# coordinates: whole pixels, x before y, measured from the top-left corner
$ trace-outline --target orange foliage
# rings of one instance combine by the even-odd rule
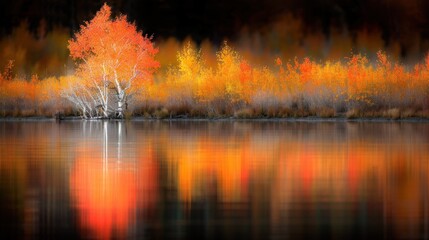
[[[84,63],[79,65],[78,70],[78,75],[86,80],[92,79],[99,81],[104,78],[111,79],[119,79],[119,81],[132,78],[137,71],[136,81],[147,79],[151,76],[155,69],[159,67],[159,63],[154,60],[154,56],[158,51],[153,45],[150,38],[142,36],[142,32],[136,30],[136,26],[128,22],[124,15],[111,20],[111,10],[109,6],[105,4],[92,20],[81,27],[81,31],[76,34],[75,38],[69,41],[70,56],[74,59],[79,60],[84,60]]]
[[[249,81],[251,77],[251,73],[252,69],[248,62],[246,60],[242,60],[240,64],[240,76],[239,78],[241,83],[243,84],[248,81]]]
[[[301,63],[299,67],[300,75],[300,79],[302,83],[306,83],[309,79],[311,75],[313,69],[313,65],[309,58],[304,58],[304,60],[302,64]]]
[[[88,98],[95,98],[97,105],[101,105],[104,117],[110,117],[115,114],[122,118],[124,110],[127,108],[127,100],[144,85],[140,83],[145,80],[150,80],[154,71],[159,67],[159,63],[153,58],[158,51],[154,46],[150,38],[142,36],[142,32],[137,30],[135,24],[129,23],[124,15],[111,19],[111,8],[105,3],[93,19],[82,26],[80,32],[76,33],[75,38],[69,41],[70,56],[75,60],[80,61],[76,75],[81,79],[81,83],[85,89],[95,89],[91,92],[87,93]],[[109,95],[112,89],[116,98],[117,107],[113,110],[109,110],[110,106]],[[85,95],[80,91],[77,91],[80,98]],[[89,113],[95,111],[97,109],[92,109]]]

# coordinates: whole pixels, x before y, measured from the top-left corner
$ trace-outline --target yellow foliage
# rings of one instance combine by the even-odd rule
[[[187,43],[177,50],[176,63],[164,71],[157,72],[154,81],[145,81],[135,85],[134,107],[151,108],[155,111],[162,112],[162,116],[171,116],[171,114],[195,114],[199,116],[233,116],[245,111],[249,117],[262,114],[269,116],[300,116],[313,115],[324,116],[323,112],[330,113],[326,116],[334,116],[339,112],[360,112],[359,116],[364,116],[365,111],[372,112],[377,109],[383,117],[391,109],[396,109],[398,116],[405,116],[402,111],[412,112],[416,115],[427,110],[429,102],[429,54],[423,61],[412,66],[406,66],[392,60],[390,56],[382,52],[377,52],[377,59],[371,60],[360,54],[350,56],[344,60],[317,62],[308,58],[285,60],[278,57],[271,61],[271,66],[260,66],[254,65],[225,43],[214,56],[206,56],[193,44]],[[33,109],[35,113],[38,109],[49,108],[52,112],[60,111],[64,106],[61,95],[61,90],[79,82],[78,78],[74,76],[51,77],[40,80],[35,74],[30,80],[16,79],[7,79],[2,74],[0,78],[0,106],[3,113],[23,109]],[[211,51],[205,42],[205,53],[209,55]],[[170,43],[172,49],[177,48],[176,43]],[[214,62],[206,64],[207,58]]]

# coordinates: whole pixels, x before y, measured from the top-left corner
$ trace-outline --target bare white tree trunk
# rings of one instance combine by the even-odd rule
[[[73,85],[75,86],[70,86],[62,91],[61,95],[73,103],[76,107],[81,113],[83,118],[92,118],[96,113],[95,108],[97,104],[96,100],[93,97],[90,93],[90,91],[83,86],[81,85]]]
[[[133,74],[129,79],[119,79],[116,70],[120,63],[116,63],[113,67],[106,63],[101,66],[102,70],[102,80],[97,82],[95,78],[84,84],[74,83],[75,85],[71,86],[63,91],[62,95],[73,103],[81,112],[83,118],[124,118],[125,112],[127,108],[127,101],[133,94],[129,92],[132,85],[133,80],[137,77],[138,73],[135,65],[131,70]],[[110,103],[109,95],[113,94],[112,89],[114,92],[115,103]],[[108,69],[110,69],[110,75],[113,71],[114,76],[108,75]],[[89,70],[92,74],[92,69]]]
[[[124,116],[124,108],[126,104],[125,93],[126,92],[122,91],[117,94],[118,101],[117,104],[118,104],[117,109],[117,117],[122,119]]]
[[[124,118],[124,113],[126,109],[127,103],[127,99],[130,94],[127,94],[127,93],[131,87],[133,81],[137,76],[138,73],[135,65],[132,70],[133,75],[128,79],[126,80],[122,80],[118,79],[118,77],[117,73],[115,69],[113,69],[114,75],[114,81],[116,93],[117,102],[116,117],[120,118]]]

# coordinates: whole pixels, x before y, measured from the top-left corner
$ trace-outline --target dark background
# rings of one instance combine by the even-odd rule
[[[140,29],[149,34],[153,34],[157,37],[166,37],[173,36],[181,39],[190,36],[198,42],[207,38],[217,42],[226,37],[233,39],[239,30],[246,26],[252,30],[271,23],[283,14],[290,13],[304,21],[305,28],[309,31],[313,29],[322,29],[324,33],[328,35],[331,27],[345,29],[351,33],[363,27],[380,29],[385,41],[401,38],[403,34],[417,34],[423,39],[429,39],[429,1],[423,0],[267,0],[125,0],[112,0],[106,2],[112,6],[114,12],[127,14],[130,20],[135,21]],[[2,36],[6,35],[23,20],[27,20],[31,29],[35,30],[43,18],[46,22],[49,29],[56,25],[70,28],[71,32],[76,31],[81,23],[85,20],[90,20],[105,1],[65,0],[14,0],[12,1],[1,1],[0,8],[1,28],[0,32]]]
[[[256,42],[275,52],[282,52],[285,57],[300,55],[298,47],[304,48],[306,55],[318,58],[345,56],[351,52],[362,52],[373,57],[377,50],[385,50],[397,59],[411,62],[423,58],[429,50],[429,1],[425,0],[105,0],[31,0],[13,0],[11,1],[0,1],[0,39],[5,39],[23,22],[27,23],[26,27],[37,37],[41,25],[45,26],[42,32],[48,32],[57,27],[65,28],[71,37],[85,21],[89,21],[106,1],[111,7],[115,15],[122,13],[127,15],[129,20],[135,22],[145,35],[153,35],[155,41],[161,42],[171,37],[181,41],[189,37],[199,44],[206,40],[219,47],[225,39],[237,43],[235,47],[243,45],[243,39]],[[324,37],[322,41],[308,44],[321,33]],[[358,42],[363,33],[369,33],[365,35],[366,43]],[[248,38],[257,32],[261,38]],[[249,46],[255,52],[260,46]],[[16,59],[13,55],[3,58]],[[338,49],[337,54],[329,54]],[[294,21],[287,20],[291,16]],[[297,30],[293,30],[298,23]]]

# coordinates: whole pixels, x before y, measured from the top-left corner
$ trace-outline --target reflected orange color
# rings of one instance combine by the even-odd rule
[[[303,153],[300,160],[300,167],[299,171],[301,177],[302,187],[304,194],[310,194],[315,175],[314,172],[314,164],[312,164],[312,160],[313,160],[311,151],[309,152]]]
[[[427,186],[427,179],[422,178],[422,174],[417,174],[415,173],[423,172],[424,166],[420,161],[410,164],[412,160],[408,159],[404,153],[398,153],[391,163],[391,170],[389,173],[387,181],[391,188],[387,190],[388,200],[388,216],[392,218],[395,226],[395,231],[397,235],[406,238],[410,237],[409,234],[418,232],[420,227],[421,220],[423,220],[424,210],[424,202],[428,199],[424,199],[425,191],[427,192],[429,189],[422,189],[421,186]]]
[[[217,186],[216,192],[221,201],[226,202],[233,202],[244,201],[247,194],[247,188],[249,177],[249,162],[243,161],[243,153],[238,149],[234,149],[225,145],[219,146],[211,142],[202,141],[196,143],[196,150],[188,149],[192,146],[184,147],[172,148],[171,152],[175,157],[171,159],[172,166],[177,166],[177,168],[173,167],[173,169],[177,169],[177,181],[180,199],[185,202],[190,202],[204,198],[206,193],[211,193],[214,180]]]
[[[148,152],[142,152],[138,155],[141,156],[139,170],[138,169],[139,175],[138,185],[139,191],[137,192],[141,193],[138,198],[139,200],[139,206],[145,209],[150,209],[154,208],[157,202],[158,198],[158,187],[159,189],[158,174],[159,170],[158,161],[154,157],[153,146],[147,147]]]
[[[350,157],[348,162],[347,171],[347,178],[348,186],[352,192],[355,192],[357,189],[359,182],[360,175],[359,171],[361,167],[359,163],[359,160],[354,157]]]
[[[70,181],[71,193],[75,202],[79,215],[80,224],[85,229],[87,229],[99,239],[110,239],[112,235],[118,236],[121,238],[125,236],[131,221],[132,212],[136,209],[136,177],[134,172],[128,168],[126,163],[119,163],[114,159],[110,159],[104,160],[100,157],[94,157],[93,155],[80,153],[76,158]]]
[[[217,155],[218,161],[216,161],[216,167],[218,183],[218,191],[223,201],[233,202],[242,201],[246,201],[246,195],[248,182],[249,170],[248,162],[246,162],[241,153],[240,149],[230,149],[221,149],[221,151],[215,151],[215,149],[212,149],[212,153]]]
[[[71,126],[82,127],[81,123],[64,123],[61,130],[56,123],[3,123],[1,130],[10,134],[0,139],[0,169],[3,187],[9,187],[11,195],[23,199],[39,186],[47,184],[58,192],[64,190],[68,198],[68,186],[83,234],[91,233],[90,238],[104,239],[125,237],[137,219],[132,218],[146,209],[152,214],[147,219],[157,222],[157,210],[165,211],[163,203],[172,201],[189,206],[209,200],[223,206],[228,205],[227,210],[255,221],[268,217],[274,229],[285,226],[286,222],[320,224],[319,210],[331,212],[322,221],[333,223],[346,219],[348,224],[362,224],[359,219],[368,219],[384,223],[383,228],[402,238],[414,238],[421,232],[428,215],[429,168],[428,123],[330,123],[238,122],[231,123],[217,122],[204,123],[172,122],[167,123],[151,122],[123,124],[129,130],[121,132],[121,138],[116,139],[111,131],[109,136],[122,144],[110,144],[111,155],[126,158],[128,162],[101,156],[99,146],[70,148],[69,142],[62,136],[70,136]],[[38,211],[27,211],[22,203],[16,213],[25,212],[25,223],[32,227],[40,207],[33,207]],[[334,223],[332,231],[350,231]],[[70,179],[61,174],[69,171],[69,164],[73,161]],[[26,234],[31,235],[35,229],[28,227]],[[98,123],[94,122],[90,129],[94,132]],[[18,193],[12,190],[11,186],[20,189]],[[55,156],[66,156],[59,161]],[[117,154],[116,146],[122,150]],[[166,186],[169,192],[162,192]],[[52,184],[47,179],[56,180]]]
[[[418,232],[420,226],[419,224],[421,219],[423,219],[423,197],[422,192],[419,186],[419,176],[410,176],[410,175],[400,181],[403,181],[392,189],[393,190],[390,196],[392,201],[390,210],[391,214],[390,215],[392,218],[395,226],[395,230],[398,235],[403,235],[410,232]]]
[[[421,221],[424,201],[422,191],[427,186],[421,181],[427,170],[427,163],[421,160],[429,155],[429,149],[414,149],[409,144],[407,148],[399,147],[405,144],[403,139],[384,139],[388,144],[372,140],[351,139],[326,143],[324,139],[302,139],[286,135],[279,136],[275,134],[265,138],[257,134],[225,136],[219,142],[219,136],[196,135],[183,141],[174,138],[161,144],[169,147],[165,149],[171,177],[175,177],[180,200],[186,203],[205,200],[207,194],[216,193],[217,200],[223,203],[234,202],[262,201],[269,193],[272,223],[282,224],[282,217],[288,214],[284,212],[296,207],[296,204],[306,204],[306,208],[317,209],[319,200],[326,203],[351,203],[350,207],[362,211],[376,211],[385,217],[387,222],[400,234],[404,232],[417,232]],[[359,209],[359,202],[368,202],[368,210]],[[359,129],[351,123],[347,128],[351,134]],[[337,214],[350,214],[341,209]],[[394,132],[400,130],[393,127],[388,130]],[[317,130],[317,133],[323,135],[323,130]],[[415,157],[416,161],[411,161],[410,156]],[[385,209],[379,207],[380,202]]]
[[[211,152],[210,147],[206,145],[204,141],[202,141],[196,145],[195,153],[191,146],[188,146],[182,149],[172,149],[171,154],[177,155],[178,162],[177,163],[177,177],[180,199],[186,202],[192,202],[192,200],[197,200],[203,198],[203,192],[208,190],[209,181],[213,178],[215,166],[214,163],[209,161]]]

